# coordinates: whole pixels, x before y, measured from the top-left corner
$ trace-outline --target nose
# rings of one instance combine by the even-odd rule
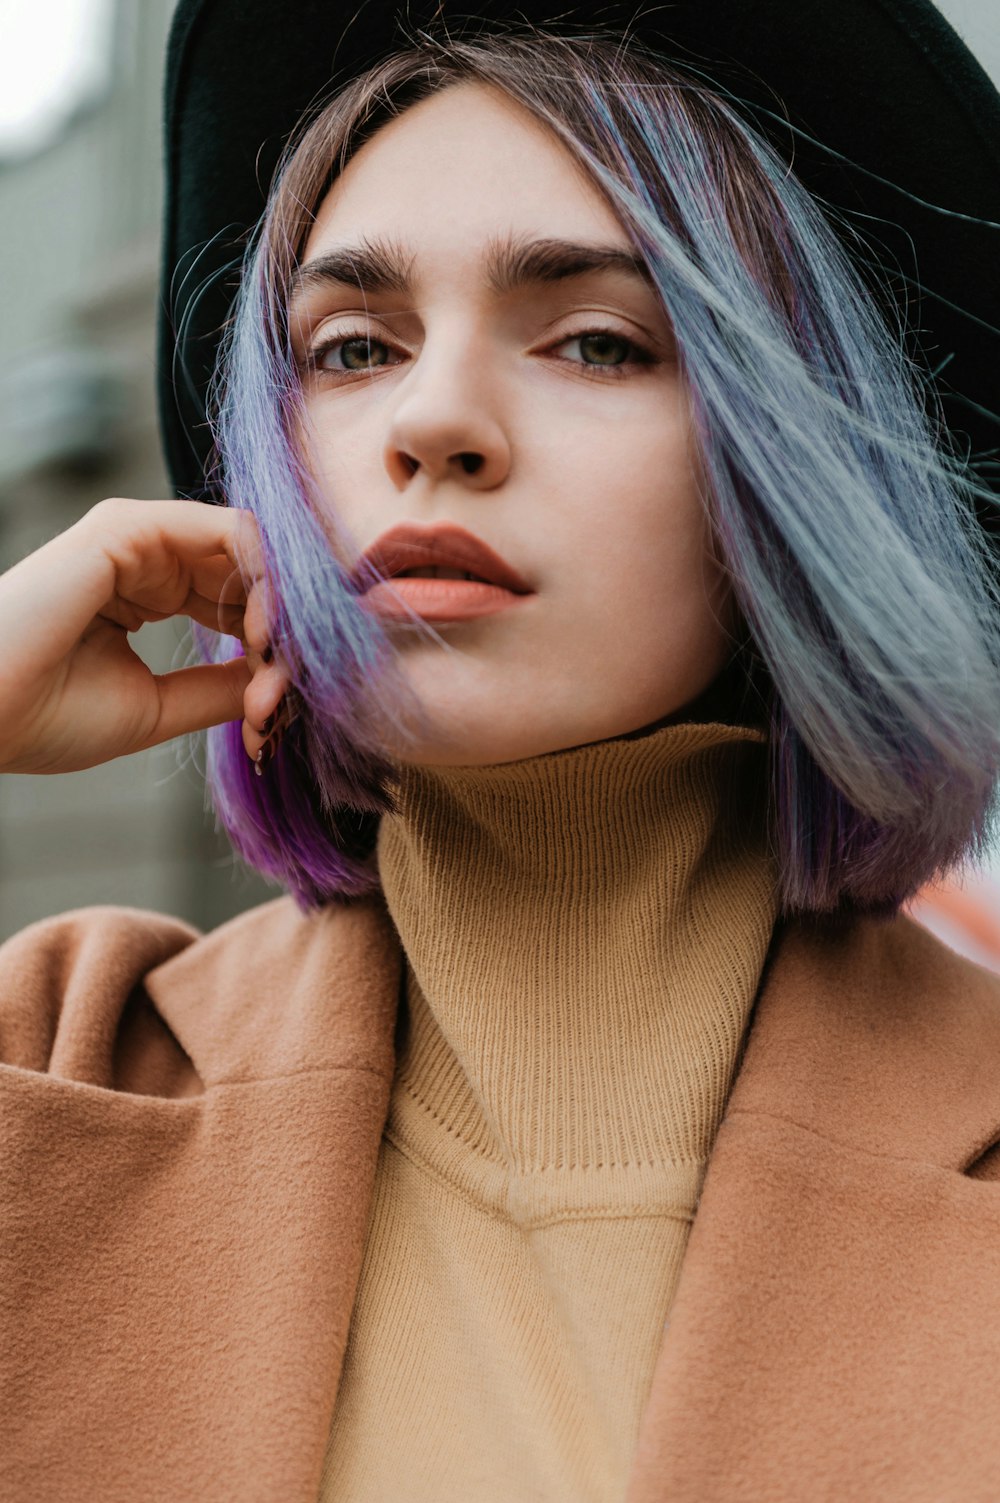
[[[467,363],[442,358],[432,367],[425,352],[423,370],[412,370],[390,419],[384,453],[385,467],[395,487],[401,492],[421,470],[435,484],[452,477],[471,489],[488,490],[500,485],[510,469],[510,445],[496,411],[496,395],[486,382],[469,375]]]

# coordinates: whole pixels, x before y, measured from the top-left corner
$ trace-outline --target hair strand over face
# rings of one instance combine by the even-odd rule
[[[556,134],[601,191],[650,269],[675,333],[706,479],[703,501],[744,629],[733,649],[744,691],[733,711],[765,725],[770,746],[769,829],[779,864],[783,916],[854,911],[889,919],[923,887],[963,861],[984,859],[995,833],[1000,723],[1000,613],[993,556],[973,509],[995,502],[952,451],[933,413],[933,397],[819,207],[773,151],[727,102],[684,71],[616,37],[509,30],[458,37],[426,33],[339,91],[290,142],[248,255],[217,378],[217,480],[228,503],[251,510],[264,537],[272,620],[303,708],[264,778],[254,778],[236,722],[209,732],[207,775],[218,816],[247,863],[288,887],[305,910],[377,889],[374,844],[380,815],[393,807],[392,768],[380,751],[373,706],[403,725],[420,707],[409,703],[378,622],[360,609],[339,558],[335,511],[320,506],[295,440],[302,396],[287,326],[288,291],[316,211],[331,183],[366,139],[409,106],[461,81],[498,88]],[[195,630],[199,649],[209,659],[228,649],[209,633]]]

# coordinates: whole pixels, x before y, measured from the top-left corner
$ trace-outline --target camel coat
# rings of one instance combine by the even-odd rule
[[[402,953],[380,897],[305,918],[283,897],[205,936],[173,919],[118,907],[81,910],[30,927],[0,948],[0,1494],[5,1503],[315,1503],[356,1287],[392,1075]],[[778,924],[768,955],[744,1053],[708,1169],[670,1319],[665,1329],[625,1503],[998,1503],[1000,1487],[1000,981],[903,916],[886,923]]]

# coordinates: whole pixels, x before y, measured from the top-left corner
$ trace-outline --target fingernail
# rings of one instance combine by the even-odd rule
[[[257,776],[262,776],[273,757],[275,748],[271,741],[266,741],[256,755],[255,760],[254,771]]]

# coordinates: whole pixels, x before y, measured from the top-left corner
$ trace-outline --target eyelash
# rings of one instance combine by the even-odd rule
[[[582,361],[568,360],[564,363],[577,366],[594,379],[623,379],[630,367],[656,364],[656,358],[651,351],[637,341],[606,327],[587,327],[556,342],[552,348],[593,335],[608,336],[636,352],[637,357],[615,366],[594,366]],[[386,367],[374,367],[370,370],[331,370],[321,366],[320,362],[330,351],[353,341],[383,346],[390,350],[394,348],[389,342],[373,338],[363,329],[350,329],[309,351],[304,364],[319,376],[331,377],[336,381],[375,374]]]

